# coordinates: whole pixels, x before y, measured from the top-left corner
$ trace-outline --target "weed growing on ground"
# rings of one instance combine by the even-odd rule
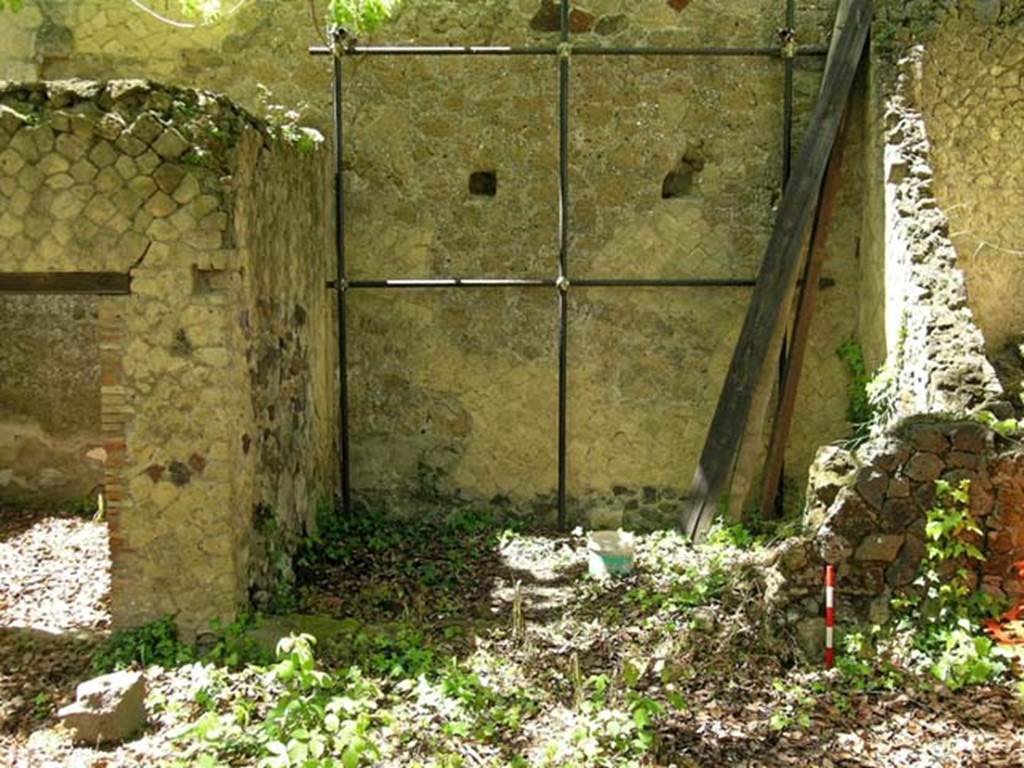
[[[192,743],[196,753],[190,756],[193,765],[214,767],[247,758],[256,760],[261,768],[286,768],[309,765],[325,768],[355,768],[360,765],[370,765],[379,754],[375,732],[387,719],[377,712],[380,690],[353,668],[343,675],[335,676],[316,668],[314,653],[315,638],[308,635],[294,635],[280,640],[277,651],[278,662],[270,669],[267,683],[277,688],[276,700],[262,716],[257,716],[252,707],[234,705],[230,712],[207,711],[198,721],[177,735],[179,741]]]
[[[145,668],[150,666],[173,667],[200,661],[230,668],[238,668],[247,664],[265,664],[272,660],[247,633],[256,624],[258,617],[251,614],[244,614],[226,626],[215,618],[202,646],[183,643],[180,639],[173,615],[167,615],[155,621],[136,628],[114,632],[106,643],[98,647],[91,657],[94,672],[103,673],[135,667]]]
[[[100,673],[124,669],[133,666],[147,667],[153,665],[168,667],[176,666],[194,661],[197,654],[193,648],[180,642],[173,616],[168,615],[148,624],[133,629],[114,632],[108,642],[96,650],[92,659],[93,670]]]

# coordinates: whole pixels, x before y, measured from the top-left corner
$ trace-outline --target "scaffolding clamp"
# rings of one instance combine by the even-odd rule
[[[798,46],[796,34],[796,30],[791,28],[779,28],[777,33],[780,45],[780,54],[783,59],[794,59],[798,52]]]
[[[571,284],[569,279],[565,275],[561,275],[555,280],[555,285],[562,294],[567,293],[569,289]]]
[[[355,38],[346,28],[339,26],[331,26],[328,31],[329,37],[332,42],[332,52],[334,56],[339,57],[352,53],[357,42]]]
[[[571,58],[573,47],[572,43],[568,42],[561,42],[557,47],[557,53],[560,59],[564,59],[567,60]]]

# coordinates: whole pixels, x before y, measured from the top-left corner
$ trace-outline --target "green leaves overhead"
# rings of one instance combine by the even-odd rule
[[[401,5],[401,0],[331,0],[328,9],[329,21],[335,25],[343,28],[354,34],[369,34],[391,19]]]

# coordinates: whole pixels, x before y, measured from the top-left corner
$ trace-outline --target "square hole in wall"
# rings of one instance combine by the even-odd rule
[[[470,194],[475,196],[490,197],[496,196],[498,184],[497,173],[494,171],[476,171],[470,174],[469,181],[469,190]]]
[[[462,277],[549,277],[556,272],[558,260],[558,163],[557,78],[551,77],[551,61],[533,57],[376,57],[361,61],[346,74],[346,245],[351,279],[400,279]],[[394,83],[415,83],[415,88],[396,87]]]
[[[604,0],[596,5],[575,9],[571,22],[574,42],[586,45],[642,45],[696,47],[729,46],[768,46],[776,44],[776,30],[784,25],[786,0],[748,0],[742,3],[731,0]],[[547,0],[535,0],[540,4],[555,5],[554,21],[557,21],[557,4]]]

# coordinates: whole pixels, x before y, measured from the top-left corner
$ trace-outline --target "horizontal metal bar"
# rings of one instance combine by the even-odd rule
[[[344,55],[397,56],[556,56],[561,53],[557,47],[467,46],[365,45],[352,45],[341,49]],[[641,46],[637,47],[601,46],[585,46],[573,45],[571,49],[571,55],[593,56],[668,56],[694,57],[701,56],[726,57],[769,57],[782,58],[783,49],[779,46],[761,47],[703,47]],[[825,56],[828,50],[827,46],[800,46],[796,52],[796,56]],[[334,49],[328,46],[311,46],[308,50],[311,55],[331,55]]]
[[[560,287],[557,279],[481,278],[443,278],[435,279],[351,280],[346,285],[346,289],[405,289],[482,287],[487,288],[514,287]],[[573,287],[592,287],[605,288],[628,287],[691,287],[698,288],[721,287],[752,287],[756,282],[755,278],[711,278],[673,278],[575,279],[569,284]],[[334,281],[329,281],[328,288],[336,288]]]
[[[782,48],[778,46],[766,47],[671,47],[635,47],[573,46],[571,55],[594,56],[630,56],[634,55],[671,56],[765,57],[782,57]],[[797,56],[818,56],[827,54],[827,46],[805,46],[797,49]]]
[[[505,278],[449,278],[445,279],[409,279],[387,280],[352,280],[348,282],[346,287],[350,289],[411,288],[445,288],[468,287],[553,287],[557,284],[555,279]]]
[[[424,45],[384,45],[380,46],[362,45],[350,45],[341,49],[345,55],[376,55],[395,56],[412,55],[435,56],[553,56],[558,54],[557,47],[470,46]],[[327,46],[313,46],[308,49],[311,55],[332,55],[333,49]]]
[[[756,283],[756,278],[679,278],[651,279],[637,278],[613,279],[596,278],[592,279],[572,279],[572,287],[717,287],[753,287]]]
[[[0,272],[0,293],[13,294],[48,295],[126,295],[131,293],[131,275],[126,273],[102,272],[58,272],[18,273]]]

